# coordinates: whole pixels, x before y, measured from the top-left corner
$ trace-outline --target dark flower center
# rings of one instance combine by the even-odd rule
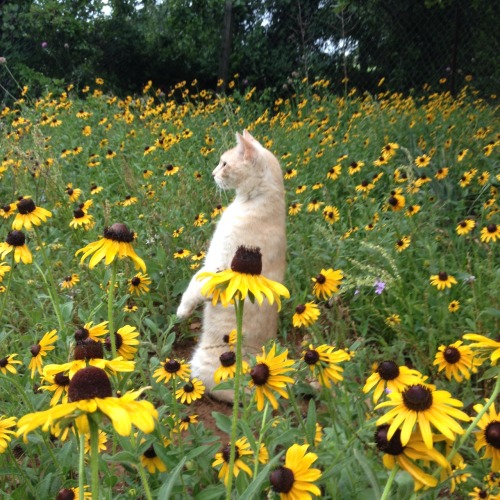
[[[173,165],[170,164],[166,166],[166,170],[169,171],[173,170],[174,166],[173,168]]]
[[[36,207],[36,206],[34,202],[31,198],[24,198],[17,203],[17,208],[20,214],[25,215],[35,211]]]
[[[280,467],[273,471],[270,476],[270,481],[274,491],[278,493],[289,493],[293,487],[295,479],[294,474],[292,470],[286,467]]]
[[[304,362],[307,364],[312,365],[316,364],[319,360],[320,358],[319,353],[315,350],[308,350],[304,355]]]
[[[397,429],[390,440],[387,437],[388,432],[389,428],[389,424],[384,424],[386,425],[378,426],[375,432],[375,441],[378,449],[384,453],[386,453],[395,456],[399,455],[403,453],[404,447],[402,446],[400,438],[401,430]]]
[[[230,445],[229,443],[222,449],[222,453],[224,461],[228,463],[230,462]],[[235,462],[239,457],[239,451],[237,445],[235,448]]]
[[[74,211],[74,218],[83,218],[85,216],[85,212],[80,208],[79,208],[75,210]]]
[[[154,449],[153,445],[152,445],[142,454],[147,458],[152,459],[156,457],[157,457],[157,455]]]
[[[448,276],[446,272],[442,271],[438,273],[438,279],[441,281],[446,281],[448,280]]]
[[[89,331],[85,328],[81,328],[77,330],[74,335],[75,340],[77,343],[83,341],[89,337]]]
[[[396,198],[393,196],[391,196],[388,201],[388,203],[392,206],[397,206],[398,202],[397,198]]]
[[[10,212],[11,211],[11,207],[10,205],[6,205],[2,207],[2,210],[6,213]]]
[[[269,377],[270,373],[269,368],[266,364],[260,363],[251,369],[250,374],[255,385],[259,386],[264,385],[267,381]]]
[[[227,334],[226,333],[223,337],[223,342],[225,343],[229,343],[230,339],[230,336]]]
[[[298,315],[303,314],[306,309],[305,305],[301,304],[297,306],[295,310]]]
[[[259,275],[262,271],[262,256],[258,247],[253,248],[249,247],[239,246],[231,262],[231,271],[254,275]]]
[[[320,274],[318,274],[315,279],[317,283],[321,285],[325,283],[326,281],[326,277],[324,275]]]
[[[377,369],[377,371],[382,379],[387,381],[396,379],[400,373],[399,367],[397,365],[394,361],[383,361]]]
[[[429,389],[422,385],[418,384],[419,385],[413,385],[404,390],[402,397],[404,404],[408,409],[416,411],[424,411],[428,409],[432,406],[433,400],[432,393]]]
[[[102,342],[93,340],[92,338],[88,338],[78,343],[75,347],[74,354],[74,360],[93,359],[104,359],[104,351]]]
[[[123,344],[123,340],[122,336],[118,333],[115,333],[115,344],[116,350],[119,350]],[[111,341],[111,337],[109,336],[108,336],[105,341],[105,346],[108,351],[111,351],[112,349]]]
[[[1,359],[0,360],[0,368],[5,368],[8,364],[9,362],[7,358],[3,358]]]
[[[69,377],[60,372],[61,373],[57,373],[54,378],[54,382],[58,385],[64,387],[69,385],[70,381]]]
[[[65,489],[60,490],[57,495],[56,500],[71,500],[75,499],[75,495],[73,491],[70,489],[65,488]]]
[[[14,246],[22,246],[25,244],[26,238],[23,232],[16,230],[14,230],[9,232],[6,239],[6,243],[9,245]]]
[[[361,183],[361,186],[366,187],[369,185],[369,181],[365,180],[364,179]]]
[[[139,276],[138,278],[137,276],[131,279],[131,283],[133,286],[137,286],[141,284],[141,280]]]
[[[66,190],[68,195],[71,196],[74,192],[75,191],[71,188],[69,188]]]
[[[164,365],[164,369],[169,373],[176,373],[180,370],[181,366],[181,365],[178,361],[174,359],[169,359]]]
[[[487,225],[487,231],[490,233],[495,233],[497,229],[497,228],[496,224],[492,224],[494,223]]]
[[[464,221],[462,221],[459,225],[463,228],[467,227],[467,223]]]
[[[92,366],[88,366],[77,371],[71,380],[68,389],[68,399],[71,402],[95,398],[101,398],[112,397],[112,389],[110,381],[105,371],[99,368]]]
[[[114,223],[113,225],[104,229],[104,237],[111,240],[116,241],[129,243],[133,241],[135,235],[133,231],[130,231],[126,225],[122,223]]]
[[[41,349],[41,348],[40,344],[36,344],[31,346],[30,351],[33,357],[35,357],[40,353]]]
[[[500,421],[493,421],[489,423],[484,432],[486,441],[489,445],[493,446],[495,449],[500,450]]]
[[[398,246],[403,246],[404,244],[403,240],[398,240],[397,243]]]
[[[225,367],[229,367],[234,365],[236,361],[236,356],[234,352],[232,351],[227,351],[229,352],[224,352],[219,358],[222,366]]]
[[[184,392],[189,393],[193,392],[195,390],[194,386],[191,382],[187,382],[184,386],[183,388]]]
[[[460,352],[457,348],[450,346],[449,346],[444,350],[443,354],[444,358],[448,363],[453,364],[457,363],[460,360],[461,356]]]

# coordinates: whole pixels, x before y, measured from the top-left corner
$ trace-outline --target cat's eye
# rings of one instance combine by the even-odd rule
[[[224,167],[228,164],[224,161],[223,161],[221,166]]]

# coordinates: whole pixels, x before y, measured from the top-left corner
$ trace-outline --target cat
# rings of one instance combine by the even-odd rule
[[[219,163],[212,173],[217,186],[224,190],[235,190],[236,197],[223,212],[215,230],[202,267],[193,277],[183,295],[177,310],[177,316],[181,319],[187,318],[201,302],[205,302],[201,337],[190,361],[192,376],[201,380],[212,397],[232,403],[233,391],[227,390],[211,391],[215,385],[214,373],[220,365],[219,355],[230,350],[226,340],[231,331],[236,328],[235,310],[233,306],[224,307],[220,304],[213,306],[209,298],[201,295],[202,282],[197,280],[197,274],[205,271],[216,272],[230,268],[233,257],[239,246],[259,248],[262,255],[262,275],[272,280],[283,283],[286,265],[286,217],[285,194],[282,169],[276,157],[256,140],[248,131],[244,130],[243,135],[236,133],[237,145],[221,155]],[[276,336],[278,316],[276,304],[271,305],[264,300],[263,305],[253,304],[247,299],[244,306],[243,329],[243,354],[258,354],[268,340]]]

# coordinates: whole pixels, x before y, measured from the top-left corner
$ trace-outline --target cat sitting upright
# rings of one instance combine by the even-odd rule
[[[236,326],[234,306],[223,307],[220,303],[215,306],[201,294],[202,283],[196,279],[198,274],[205,271],[215,272],[231,268],[232,259],[239,246],[259,248],[262,255],[262,275],[272,280],[283,283],[286,265],[286,216],[285,195],[282,170],[275,156],[244,130],[243,135],[236,133],[237,145],[223,154],[212,174],[218,187],[224,190],[235,190],[237,196],[222,214],[213,236],[202,267],[192,279],[183,295],[176,315],[181,319],[188,317],[200,302],[205,301],[201,337],[190,362],[193,377],[200,378],[209,392],[215,386],[214,372],[220,365],[219,356],[229,350],[226,338]],[[276,336],[278,314],[276,304],[270,305],[265,299],[261,306],[246,299],[244,308],[243,329],[243,354],[257,354],[268,340]],[[221,390],[210,393],[214,397],[231,403],[234,391]]]

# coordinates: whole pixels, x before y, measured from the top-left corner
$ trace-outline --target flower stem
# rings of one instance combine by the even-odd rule
[[[392,485],[393,482],[399,469],[399,468],[398,464],[395,464],[387,481],[383,492],[381,498],[380,496],[380,500],[386,500],[389,498],[390,492]]]
[[[236,328],[236,370],[234,380],[234,394],[233,409],[230,442],[230,454],[228,480],[226,486],[226,499],[230,500],[234,473],[233,469],[236,457],[236,444],[237,426],[239,414],[240,384],[242,369],[242,341],[243,337],[242,333],[244,302],[240,297],[235,300]]]
[[[253,477],[256,477],[258,472],[259,461],[258,459],[264,432],[264,428],[266,424],[267,414],[269,407],[269,402],[267,399],[263,410],[261,426],[258,440],[256,446],[255,459],[254,466]]]
[[[98,444],[99,440],[98,431],[99,431],[97,423],[93,421],[93,419],[89,417],[90,437],[90,452],[91,474],[91,480],[92,498],[99,499],[99,457]]]
[[[33,496],[33,498],[36,498],[37,496],[36,492],[31,481],[28,477],[24,469],[19,464],[16,457],[15,456],[10,447],[9,445],[7,448],[10,456],[17,469],[19,470],[20,474],[24,481],[24,485],[28,486],[28,488]]]
[[[84,482],[85,484],[84,475],[84,459],[85,451],[84,453],[85,445],[85,437],[84,433],[80,432],[79,435],[79,471],[78,475],[79,493],[79,500],[84,500]]]
[[[14,266],[14,252],[12,252],[11,264],[11,268],[9,272],[9,275],[5,292],[4,293],[2,304],[0,311],[0,322],[3,317],[3,315],[5,307],[7,301],[7,297],[10,291],[12,277]]]
[[[137,466],[136,466],[139,473],[144,490],[144,495],[147,500],[152,500],[153,496],[152,498],[151,492],[146,474],[143,466],[140,460],[138,460]]]
[[[109,283],[108,292],[108,326],[111,345],[112,355],[112,359],[115,359],[117,355],[116,348],[116,341],[114,329],[113,303],[114,301],[114,289],[116,280],[117,268],[117,260],[112,261],[111,276]]]

